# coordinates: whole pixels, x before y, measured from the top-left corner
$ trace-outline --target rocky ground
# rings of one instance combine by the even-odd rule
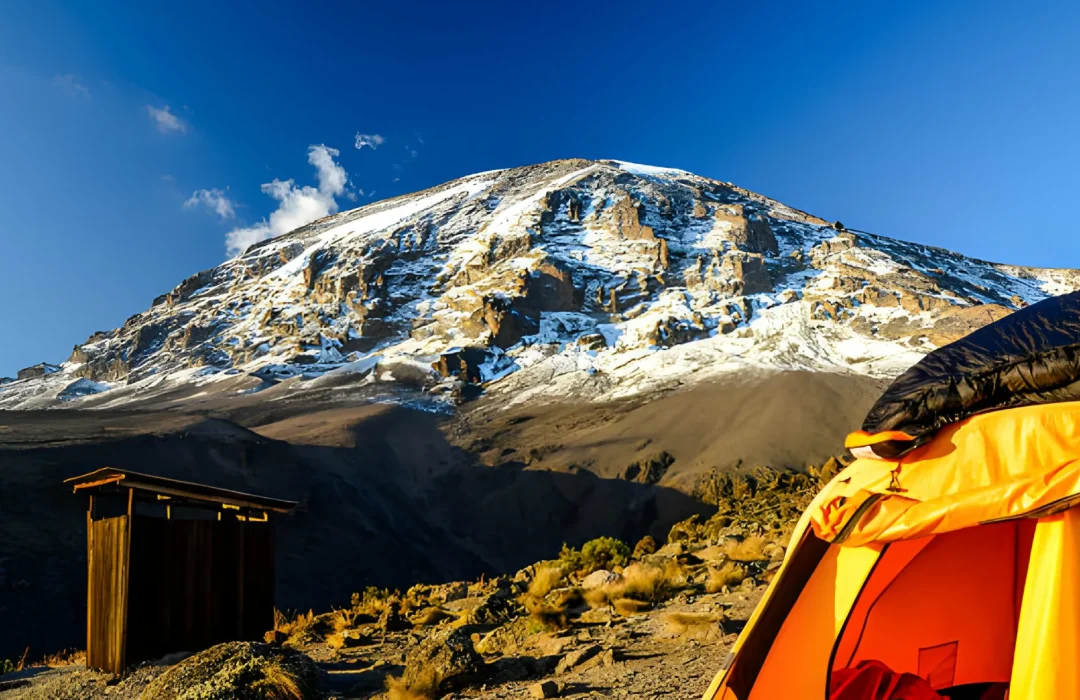
[[[128,698],[244,698],[421,700],[425,698],[583,698],[587,697],[696,698],[702,695],[778,567],[794,520],[821,483],[843,465],[833,460],[808,475],[760,470],[750,475],[718,477],[709,494],[718,512],[706,521],[696,516],[673,526],[663,547],[647,536],[633,547],[609,537],[590,541],[578,549],[565,546],[556,558],[539,562],[509,576],[437,585],[416,585],[404,592],[373,588],[358,592],[343,608],[319,614],[281,615],[263,643],[228,643],[189,657],[181,654],[137,667],[120,680],[87,669],[78,662],[0,675],[0,695],[7,700]]]

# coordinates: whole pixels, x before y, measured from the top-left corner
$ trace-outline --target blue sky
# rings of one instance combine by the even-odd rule
[[[225,260],[227,233],[239,228],[257,236],[296,217],[265,221],[280,203],[261,189],[276,179],[291,216],[335,205],[343,209],[483,170],[569,157],[610,158],[681,168],[744,186],[846,225],[1000,261],[1043,266],[1080,266],[1080,240],[1074,231],[1080,149],[1076,126],[1080,97],[1080,7],[1076,3],[950,2],[862,3],[819,2],[369,3],[66,3],[0,2],[0,376],[39,361],[61,361],[94,331],[116,327],[187,276]],[[356,149],[357,134],[380,135],[382,142]]]

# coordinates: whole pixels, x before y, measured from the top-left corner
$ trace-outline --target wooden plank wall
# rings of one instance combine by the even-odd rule
[[[271,523],[246,523],[237,521],[171,520],[135,515],[132,532],[131,549],[127,662],[132,663],[152,659],[177,651],[197,651],[224,641],[239,640],[260,640],[273,623],[274,585],[274,556]]]
[[[88,512],[88,597],[87,664],[119,675],[126,665],[124,655],[127,594],[127,561],[130,529],[128,515],[92,521]]]

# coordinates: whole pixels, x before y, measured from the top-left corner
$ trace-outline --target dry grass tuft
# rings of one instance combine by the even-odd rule
[[[338,609],[333,611],[332,623],[332,628],[335,633],[339,633],[345,630],[355,628],[360,620],[369,617],[367,614],[354,609]]]
[[[76,665],[81,665],[85,664],[85,652],[81,650],[65,650],[45,656],[42,660],[30,666],[55,668]]]
[[[676,562],[671,561],[664,567],[641,563],[634,563],[625,568],[620,581],[587,591],[584,595],[585,602],[592,608],[600,608],[614,605],[619,599],[631,599],[654,605],[670,598],[679,590],[686,587],[688,576],[686,570]],[[629,605],[624,602],[624,609]]]
[[[270,700],[304,700],[305,695],[295,674],[274,660],[261,668],[262,678],[252,683],[251,687],[260,697],[264,697]]]
[[[386,700],[434,700],[438,695],[440,683],[436,669],[426,669],[412,684],[406,684],[403,678],[388,676],[386,680]]]
[[[746,568],[740,564],[732,561],[728,561],[718,568],[710,569],[705,584],[705,592],[711,594],[721,592],[725,586],[730,587],[737,585],[745,579],[747,574]]]
[[[669,613],[664,616],[668,631],[679,637],[690,639],[702,639],[717,635],[723,631],[720,626],[723,616],[717,613],[690,613],[677,612]]]
[[[566,577],[565,571],[560,566],[547,566],[537,569],[528,589],[527,595],[537,600],[542,599],[550,592],[561,585]]]
[[[732,541],[728,542],[725,546],[725,552],[728,558],[733,561],[746,563],[749,562],[766,561],[771,558],[765,554],[763,550],[770,543],[764,537],[758,536],[750,536],[740,542]]]
[[[292,614],[283,612],[275,609],[274,614],[274,630],[284,633],[287,637],[292,638],[304,635],[312,630],[315,625],[315,615],[311,609],[308,613]]]
[[[585,591],[583,596],[586,603],[591,608],[595,609],[608,607],[612,603],[611,596],[616,586],[601,586]]]
[[[637,600],[630,598],[619,598],[611,602],[612,606],[619,615],[627,617],[639,614],[649,609],[651,606],[648,602]]]
[[[453,614],[438,606],[430,606],[422,610],[416,615],[411,618],[411,622],[415,625],[422,626],[436,625],[445,620],[456,617]]]
[[[351,609],[358,613],[378,618],[386,608],[387,601],[394,597],[400,597],[400,592],[388,589],[369,586],[362,592],[352,594]]]
[[[550,631],[566,629],[569,625],[569,617],[566,606],[554,604],[525,595],[521,597],[521,602],[528,612],[531,624],[529,626],[530,632]]]
[[[641,564],[634,564],[625,568],[622,580],[612,587],[619,589],[611,591],[613,599],[627,597],[656,602],[663,598],[663,592],[665,577],[665,570],[655,566]]]

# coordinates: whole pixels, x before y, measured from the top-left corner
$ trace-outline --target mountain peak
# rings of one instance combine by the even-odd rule
[[[680,170],[609,160],[569,159],[466,176],[431,188],[330,216],[252,247],[235,258],[186,279],[118,329],[97,333],[76,348],[61,372],[0,388],[0,406],[107,405],[184,386],[234,378],[248,391],[332,375],[372,387],[423,389],[433,402],[460,395],[464,385],[483,385],[491,394],[611,397],[664,389],[696,377],[753,369],[806,369],[892,376],[938,345],[1014,309],[1047,296],[1080,288],[1080,275],[1070,270],[1037,270],[977,261],[945,250],[837,228],[824,220],[745,189]],[[75,392],[62,393],[79,378],[89,380]]]

